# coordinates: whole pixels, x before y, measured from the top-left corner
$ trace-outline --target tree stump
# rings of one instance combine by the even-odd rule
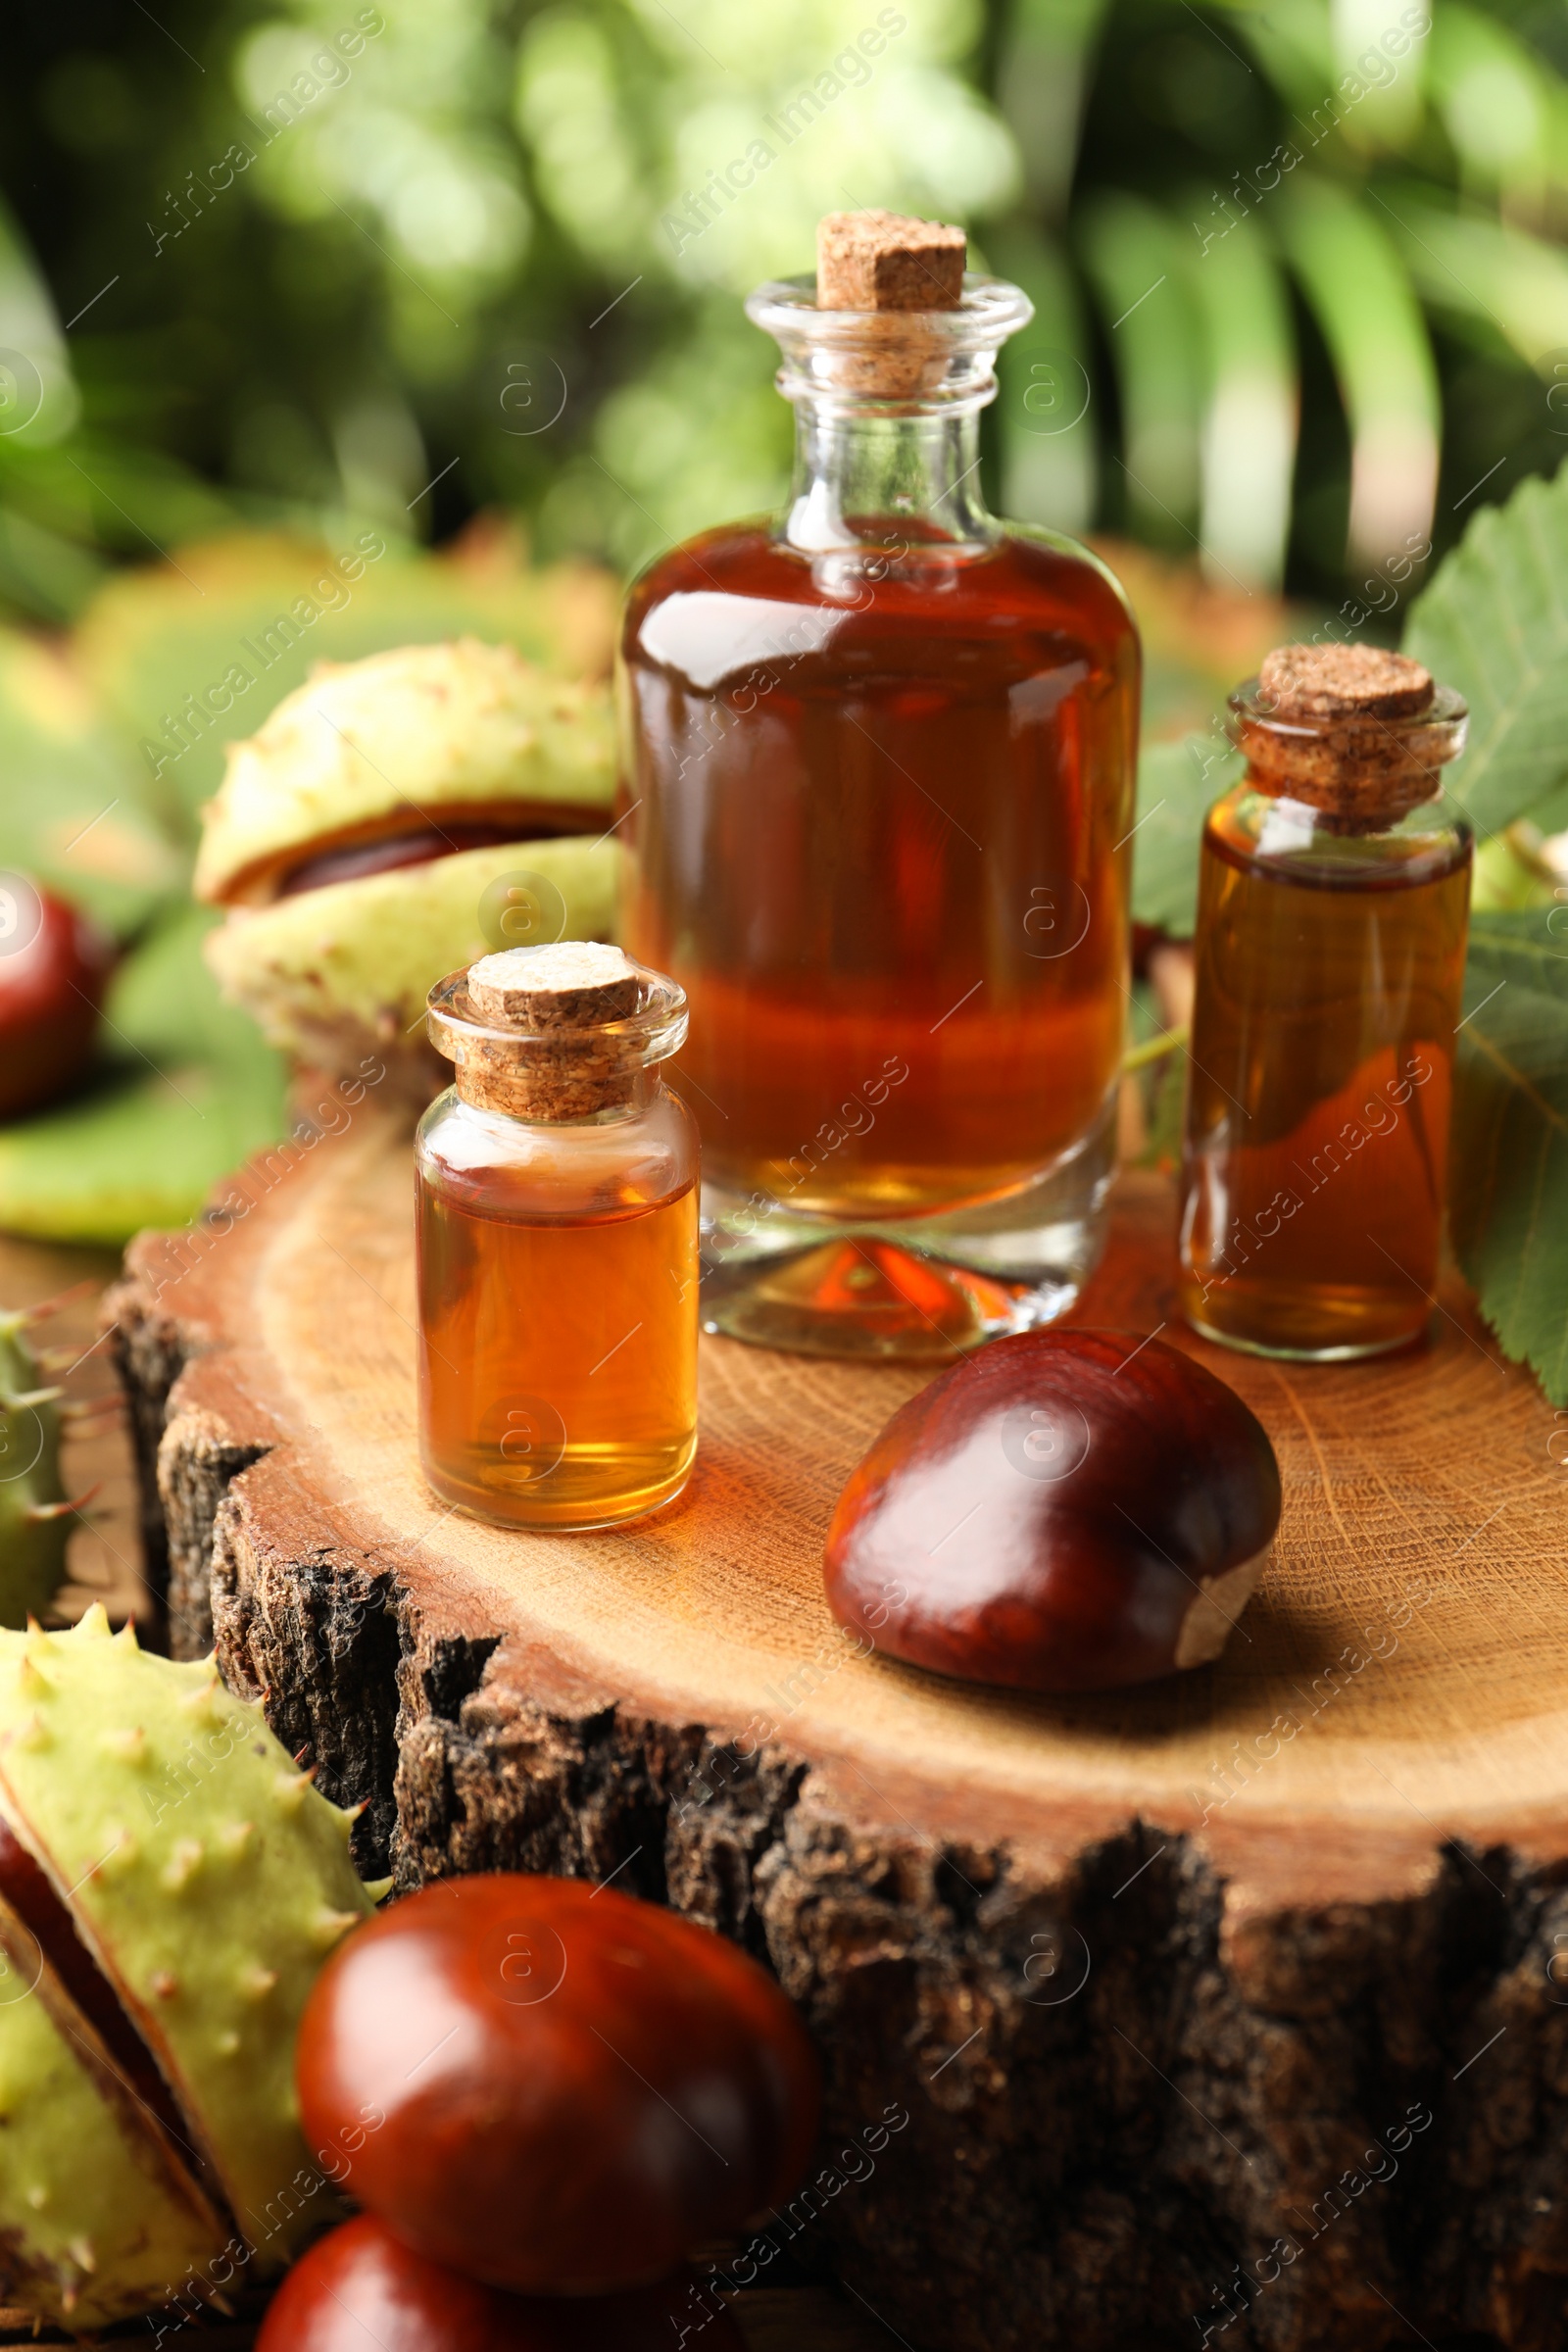
[[[1554,1416],[1527,1376],[1502,1364],[1456,1280],[1444,1287],[1426,1350],[1359,1367],[1286,1367],[1205,1348],[1174,1324],[1170,1192],[1152,1177],[1123,1180],[1109,1252],[1080,1318],[1189,1347],[1246,1396],[1274,1437],[1287,1496],[1277,1560],[1217,1665],[1148,1690],[1071,1702],[971,1689],[854,1651],[836,1636],[821,1595],[821,1541],[837,1491],[874,1430],[925,1377],[705,1344],[702,1457],[685,1499],[638,1528],[577,1539],[511,1536],[442,1511],[423,1488],[415,1452],[411,1169],[407,1129],[367,1105],[348,1132],[250,1170],[211,1228],[137,1242],[113,1310],[142,1430],[165,1424],[157,1460],[179,1646],[207,1641],[208,1586],[220,1664],[341,1801],[365,1797],[364,1865],[390,1855],[402,1881],[497,1866],[582,1875],[674,1904],[765,1956],[808,2019],[828,2067],[829,2120],[816,2182],[773,2230],[797,2260],[823,2255],[909,2345],[976,2352],[1095,2352],[1120,2342],[1371,2348],[1478,2330],[1540,2352],[1563,2343],[1568,2273],[1568,1550]]]

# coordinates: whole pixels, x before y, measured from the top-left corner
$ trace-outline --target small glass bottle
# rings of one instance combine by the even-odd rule
[[[1320,1361],[1374,1355],[1418,1340],[1428,1323],[1441,1239],[1455,1044],[1465,958],[1473,840],[1466,818],[1440,791],[1440,768],[1463,748],[1466,706],[1409,660],[1369,648],[1293,646],[1279,649],[1230,700],[1230,734],[1249,759],[1246,778],[1209,810],[1202,841],[1180,1244],[1182,1312],[1204,1337],[1261,1354]]]
[[[785,514],[712,529],[660,558],[630,591],[618,664],[628,949],[678,977],[696,1016],[679,1073],[703,1129],[707,1327],[803,1351],[951,1360],[956,1348],[1055,1318],[1070,1305],[1102,1247],[1127,983],[1127,899],[1140,667],[1137,636],[1119,589],[1099,560],[1060,535],[997,521],[979,496],[979,413],[996,395],[995,353],[1032,315],[1017,286],[963,271],[962,232],[880,215],[824,220],[817,276],[764,285],[746,307],[783,349],[778,387],[797,412],[796,483]]]
[[[602,945],[566,944],[494,954],[440,982],[427,999],[431,1041],[456,1066],[456,1082],[424,1114],[416,1138],[420,1436],[425,1476],[438,1495],[477,1516],[513,1527],[564,1532],[611,1526],[660,1508],[685,1487],[697,1446],[698,1145],[694,1121],[658,1073],[687,1035],[686,1000],[677,985]]]

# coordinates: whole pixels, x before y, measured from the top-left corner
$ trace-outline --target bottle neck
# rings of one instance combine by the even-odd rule
[[[1257,680],[1249,680],[1229,698],[1228,734],[1247,757],[1249,781],[1255,790],[1316,808],[1321,829],[1348,834],[1392,831],[1410,811],[1442,793],[1442,767],[1464,748],[1468,712],[1456,691],[1439,686],[1425,710],[1396,718],[1351,710],[1323,714],[1291,712],[1262,698]]]
[[[909,547],[971,548],[988,546],[998,537],[999,525],[986,509],[980,485],[979,408],[969,404],[895,415],[858,410],[835,399],[796,398],[796,461],[791,501],[780,531],[784,543],[808,554],[862,549],[904,552]]]
[[[646,1116],[666,1092],[658,1067],[635,1067],[617,1072],[612,1080],[598,1080],[586,1075],[555,1073],[550,1087],[540,1087],[536,1073],[522,1066],[509,1070],[479,1064],[458,1068],[455,1087],[459,1098],[472,1108],[501,1113],[520,1125],[561,1129],[594,1130]]]

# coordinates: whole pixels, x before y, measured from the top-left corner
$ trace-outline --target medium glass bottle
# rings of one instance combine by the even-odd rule
[[[698,1148],[695,1124],[658,1072],[686,1035],[686,1000],[671,980],[630,964],[616,948],[569,944],[499,953],[439,983],[427,1000],[431,1041],[456,1066],[456,1083],[425,1111],[416,1138],[420,1440],[425,1475],[437,1494],[474,1515],[513,1527],[558,1532],[611,1526],[662,1507],[686,1485],[697,1446]]]
[[[995,396],[995,352],[1032,314],[1015,286],[961,272],[961,233],[930,231],[958,241],[950,309],[827,308],[823,276],[763,286],[746,307],[782,346],[779,388],[797,410],[795,490],[784,517],[713,529],[659,559],[631,590],[619,656],[627,947],[674,974],[694,1004],[693,1036],[678,1070],[704,1132],[705,1323],[736,1337],[811,1351],[944,1358],[983,1338],[1052,1320],[1069,1306],[1102,1246],[1125,1003],[1128,869],[1140,666],[1137,637],[1118,587],[1102,564],[1069,540],[994,519],[979,495],[979,411]],[[878,218],[884,245],[924,226]]]
[[[1250,761],[1245,779],[1210,809],[1202,840],[1180,1245],[1182,1312],[1203,1336],[1257,1353],[1321,1361],[1377,1354],[1419,1339],[1429,1320],[1441,1240],[1453,1066],[1465,956],[1473,841],[1469,823],[1440,791],[1440,768],[1463,748],[1466,707],[1412,662],[1369,648],[1283,647],[1231,699],[1230,733]]]

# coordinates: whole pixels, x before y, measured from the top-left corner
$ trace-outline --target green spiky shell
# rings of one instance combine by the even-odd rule
[[[270,1043],[337,1075],[362,1076],[379,1059],[397,1071],[415,1048],[407,1042],[412,1026],[421,1031],[426,995],[437,979],[496,945],[485,929],[486,893],[523,873],[535,874],[559,902],[549,919],[569,940],[612,937],[621,861],[617,841],[563,837],[449,854],[417,868],[397,868],[310,890],[259,907],[234,909],[225,925],[208,934],[204,953],[227,999],[251,1012]]]
[[[292,2062],[298,2020],[316,1975],[344,1933],[374,1907],[348,1855],[353,1815],[322,1799],[267,1728],[262,1711],[225,1691],[213,1661],[184,1665],[139,1651],[131,1628],[115,1637],[96,1605],[73,1632],[0,1635],[0,1809],[70,1906],[78,1930],[155,2056],[253,2252],[252,2273],[281,2266],[320,2225],[332,2194],[300,2135]],[[0,2209],[0,2245],[15,2217]],[[101,2295],[110,2285],[103,2265],[94,2279]]]
[[[25,1315],[0,1312],[0,1627],[23,1628],[30,1616],[44,1616],[64,1580],[66,1546],[71,1525],[70,1516],[49,1510],[66,1499],[60,1469],[59,1392],[42,1385],[37,1365],[25,1342]]]
[[[182,2179],[158,2132],[122,2093],[65,2001],[57,2018],[24,1931],[9,1950],[0,1988],[0,2266],[7,2275],[7,2298],[73,2329],[105,2326],[164,2300],[171,2283],[210,2277],[227,2240],[228,2230]]]

